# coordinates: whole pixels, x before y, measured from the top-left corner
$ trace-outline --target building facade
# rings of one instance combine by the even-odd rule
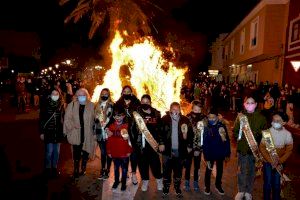
[[[296,88],[300,88],[300,1],[298,0],[290,0],[289,10],[288,23],[287,31],[286,36],[286,44],[285,59],[284,66],[283,79],[283,83],[295,86]]]
[[[237,81],[241,83],[252,81],[258,83],[268,81],[273,83],[275,82],[282,83],[284,60],[284,51],[286,36],[286,32],[289,4],[289,0],[262,0],[240,23],[227,37],[223,39],[223,62],[222,73],[225,81],[230,82]]]

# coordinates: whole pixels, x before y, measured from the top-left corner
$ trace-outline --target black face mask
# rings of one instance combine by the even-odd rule
[[[124,99],[127,100],[131,100],[132,95],[130,94],[123,94]]]
[[[147,104],[141,104],[141,108],[144,110],[147,110],[151,108],[151,106]]]
[[[107,96],[101,96],[101,100],[104,101],[108,100],[109,97]]]

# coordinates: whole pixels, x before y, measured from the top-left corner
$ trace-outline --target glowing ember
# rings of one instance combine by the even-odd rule
[[[94,102],[98,101],[100,90],[106,87],[111,90],[113,100],[116,100],[120,97],[122,88],[122,80],[125,79],[125,80],[129,79],[130,84],[135,90],[139,99],[144,94],[149,94],[152,98],[152,105],[162,112],[168,110],[170,104],[174,101],[180,102],[180,90],[186,69],[179,69],[175,67],[173,63],[168,61],[163,58],[161,49],[159,47],[155,46],[150,37],[146,37],[141,41],[137,42],[132,46],[128,46],[122,45],[123,39],[118,31],[117,31],[113,40],[110,46],[110,50],[112,54],[112,67],[105,75],[103,84],[95,88],[92,100]],[[121,74],[120,69],[124,65],[128,66],[130,73],[129,78]]]

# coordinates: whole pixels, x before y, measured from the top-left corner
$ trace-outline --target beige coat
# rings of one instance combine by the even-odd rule
[[[64,121],[64,132],[67,136],[67,138],[68,142],[72,145],[80,145],[80,131],[79,106],[79,102],[77,101],[71,101],[73,102],[69,103],[66,109]],[[85,108],[84,115],[84,137],[83,150],[89,153],[91,158],[93,156],[96,143],[95,136],[93,132],[94,116],[94,105],[91,101],[87,101]]]

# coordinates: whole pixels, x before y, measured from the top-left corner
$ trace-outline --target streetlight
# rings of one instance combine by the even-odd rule
[[[48,69],[51,71],[52,69],[51,65]]]
[[[67,59],[66,62],[67,65],[70,65],[71,64],[71,60]]]
[[[55,64],[55,66],[58,70],[59,65],[60,64]]]
[[[14,73],[14,70],[11,70],[11,73]]]
[[[34,73],[35,72],[31,71],[31,75],[34,75]]]
[[[49,69],[45,69],[45,72],[49,71],[47,70]]]

